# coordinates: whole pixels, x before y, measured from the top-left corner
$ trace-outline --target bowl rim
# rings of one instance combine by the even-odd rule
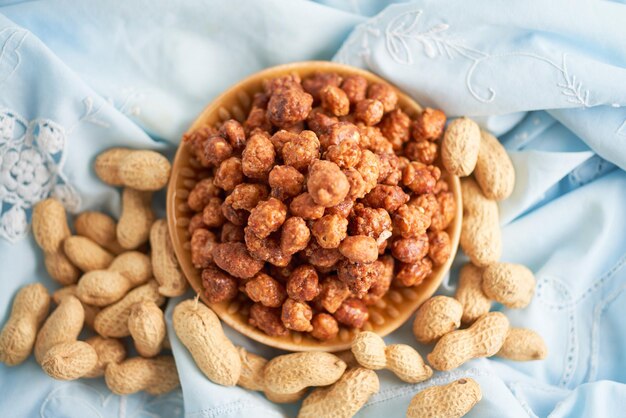
[[[212,304],[205,300],[202,287],[191,280],[190,276],[199,271],[193,265],[181,262],[184,249],[177,233],[176,202],[177,182],[174,176],[176,168],[180,166],[185,144],[181,141],[178,146],[172,166],[172,173],[168,186],[166,200],[167,223],[174,251],[180,267],[188,283],[206,304],[213,309],[222,321],[241,334],[256,341],[271,347],[294,352],[309,351],[326,351],[333,352],[349,349],[352,341],[342,342],[326,345],[321,341],[317,344],[300,345],[302,343],[270,336],[233,316],[227,310],[222,304]],[[270,67],[254,73],[232,85],[209,102],[193,121],[185,133],[189,133],[206,124],[202,122],[223,107],[222,102],[234,92],[242,90],[246,86],[255,84],[272,77],[293,72],[299,72],[314,66],[316,71],[346,73],[364,76],[369,82],[382,82],[393,86],[399,96],[399,103],[405,102],[405,106],[421,110],[422,108],[418,103],[392,83],[369,71],[343,64],[327,61],[301,61]],[[436,278],[415,287],[419,302],[409,301],[415,305],[410,309],[403,310],[393,321],[393,326],[385,326],[383,332],[376,332],[383,337],[395,331],[409,319],[422,303],[436,292],[450,268],[458,250],[462,219],[462,200],[459,177],[449,174],[449,183],[457,205],[455,219],[447,231],[453,230],[450,237],[452,247],[449,259],[439,267]]]

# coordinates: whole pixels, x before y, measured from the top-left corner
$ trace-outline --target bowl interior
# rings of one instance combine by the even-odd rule
[[[250,338],[270,346],[289,351],[340,351],[348,348],[357,330],[342,328],[335,339],[323,342],[300,332],[294,332],[282,337],[273,337],[247,324],[247,311],[240,300],[216,304],[208,303],[204,297],[200,272],[192,265],[188,227],[192,213],[186,202],[190,191],[198,181],[209,174],[192,156],[189,146],[181,142],[175,158],[167,195],[167,218],[174,249],[181,267],[191,286],[225,323]],[[401,326],[421,304],[435,292],[448,270],[457,251],[462,217],[460,185],[458,177],[446,175],[457,204],[457,212],[454,220],[447,230],[451,239],[452,249],[450,258],[445,264],[433,269],[431,275],[419,285],[411,288],[393,288],[377,303],[369,307],[370,317],[364,328],[385,336]],[[261,91],[264,80],[295,72],[304,78],[317,71],[334,72],[344,75],[360,74],[370,82],[385,82],[381,78],[364,70],[329,62],[301,62],[270,68],[254,74],[230,88],[208,105],[189,128],[190,132],[204,125],[213,125],[231,118],[245,121],[254,93]],[[413,118],[421,112],[420,106],[406,95],[399,92],[399,108]]]

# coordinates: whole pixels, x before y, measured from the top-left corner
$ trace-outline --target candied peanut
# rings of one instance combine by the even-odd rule
[[[350,291],[345,283],[341,281],[335,276],[330,276],[320,282],[320,293],[316,301],[320,304],[322,308],[331,313],[335,312],[343,302],[347,298],[350,296]]]
[[[244,230],[242,226],[239,226],[229,222],[227,222],[222,226],[221,235],[221,242],[244,242]]]
[[[336,73],[331,73],[317,72],[312,76],[307,78],[302,82],[302,86],[304,90],[312,96],[315,101],[319,101],[321,98],[321,92],[325,87],[330,86],[340,86],[342,81],[342,77]]]
[[[427,255],[429,250],[429,243],[427,234],[423,234],[413,238],[403,238],[394,240],[391,245],[391,251],[393,256],[400,261],[404,263],[416,263]]]
[[[354,205],[354,201],[350,198],[350,194],[348,194],[348,197],[342,202],[337,205],[325,209],[325,215],[338,215],[345,218],[348,218],[351,212]]]
[[[424,164],[433,164],[437,157],[438,152],[438,148],[437,143],[424,140],[416,142],[412,141],[407,143],[404,149],[404,153],[409,159],[413,161],[417,161]]]
[[[357,122],[357,126],[360,136],[360,146],[369,149],[375,143],[385,139],[382,134],[379,128],[375,126],[368,126],[361,122]],[[390,152],[394,152],[393,151],[389,143],[390,148]]]
[[[349,298],[343,302],[334,314],[335,319],[342,324],[359,329],[363,327],[369,318],[368,308],[363,301],[353,298]]]
[[[255,259],[251,256],[245,244],[239,242],[235,243],[221,243],[216,245],[212,252],[214,263],[223,270],[236,277],[245,279],[250,278],[260,271],[263,266],[263,262]]]
[[[426,193],[413,198],[408,203],[409,206],[417,206],[423,208],[425,212],[426,216],[432,218],[435,213],[439,211],[439,205],[437,197],[431,193]],[[431,220],[431,228],[435,227],[434,226]]]
[[[244,148],[246,143],[246,138],[244,129],[240,122],[234,119],[231,119],[224,122],[220,128],[220,135],[228,140],[231,146],[236,150],[240,150]]]
[[[265,179],[274,165],[276,153],[273,145],[269,138],[263,135],[255,134],[250,137],[242,154],[242,171],[247,177],[257,179]]]
[[[341,83],[341,88],[345,91],[348,98],[351,104],[355,104],[360,101],[366,98],[367,88],[368,84],[366,79],[359,75],[352,75],[347,77],[346,77],[342,84]]]
[[[332,145],[328,147],[325,156],[326,159],[333,162],[343,169],[353,167],[357,165],[361,158],[361,149],[357,141],[350,140],[345,140],[337,145]]]
[[[360,172],[359,172],[354,168],[343,169],[343,171],[350,186],[350,188],[346,199],[351,201],[362,198],[368,193],[367,189],[368,185],[363,178]]]
[[[284,144],[282,152],[285,165],[291,166],[298,170],[304,170],[309,167],[309,165],[319,158],[320,143],[314,132],[310,131],[303,131],[293,140]]]
[[[238,286],[237,279],[219,269],[214,265],[212,264],[203,269],[202,274],[202,285],[204,289],[204,294],[210,303],[218,303],[232,300],[238,295]]]
[[[393,218],[394,232],[405,238],[417,237],[418,236],[423,235],[430,226],[431,220],[424,208],[414,205],[408,205],[404,204],[394,214]]]
[[[452,193],[447,191],[438,194],[436,197],[437,204],[437,208],[433,213],[430,228],[435,231],[441,231],[446,229],[450,225],[454,218],[456,213],[456,202]]]
[[[263,85],[264,91],[267,96],[270,96],[275,93],[281,91],[288,89],[297,89],[302,90],[301,82],[301,78],[297,73],[293,72],[293,73],[288,74],[263,81]]]
[[[305,120],[312,109],[313,97],[309,94],[298,88],[285,88],[274,92],[269,99],[267,110],[267,117],[271,123],[279,127],[287,126]]]
[[[363,200],[363,203],[374,208],[383,208],[390,213],[394,212],[402,205],[409,201],[409,196],[398,186],[382,185],[378,184],[371,192],[367,194]]]
[[[282,151],[285,144],[298,138],[298,134],[282,129],[271,136],[270,140],[275,148],[276,154],[282,157]]]
[[[356,103],[355,111],[355,115],[356,119],[361,121],[367,125],[372,126],[378,124],[381,120],[383,116],[384,112],[384,107],[383,103],[377,100],[369,99],[365,99]]]
[[[433,193],[437,195],[443,192],[445,192],[449,191],[449,186],[446,180],[440,178],[437,182],[433,191]]]
[[[295,269],[295,263],[291,262],[286,266],[280,267],[273,265],[269,265],[269,270],[270,276],[274,278],[283,284],[286,284],[288,279]]]
[[[260,238],[253,233],[250,227],[245,227],[244,232],[245,244],[252,257],[258,260],[266,261],[276,266],[283,267],[288,265],[291,261],[291,255],[282,252],[279,239],[274,236],[272,236],[265,238]]]
[[[250,325],[257,327],[270,336],[283,336],[288,334],[288,330],[284,326],[280,318],[280,309],[266,307],[259,303],[255,303],[250,308],[248,321]]]
[[[227,220],[232,223],[239,226],[243,226],[247,221],[249,215],[248,211],[241,209],[237,209],[233,208],[231,194],[225,200],[222,205],[221,209],[222,213]]]
[[[318,107],[313,109],[310,113],[307,119],[307,125],[310,130],[316,133],[319,137],[325,134],[327,134],[331,126],[339,122],[339,121],[336,117],[328,115],[322,109]]]
[[[297,123],[283,126],[283,129],[288,132],[296,134],[300,134],[304,129],[305,128],[304,121],[302,121]]]
[[[416,286],[420,284],[429,276],[432,271],[432,261],[427,257],[426,257],[417,262],[409,264],[400,263],[400,267],[394,279],[394,283],[400,286],[407,287]]]
[[[350,291],[357,297],[361,297],[367,293],[374,279],[376,273],[376,266],[371,263],[353,263],[347,260],[343,260],[338,263],[337,272],[338,278],[347,285]]]
[[[428,232],[429,244],[429,258],[432,260],[433,264],[437,266],[445,264],[448,260],[450,256],[451,252],[451,247],[450,238],[448,234],[444,231],[439,231],[435,232]]]
[[[296,331],[305,332],[310,332],[313,328],[311,324],[313,313],[311,308],[307,303],[288,298],[282,306],[281,319],[286,328]]]
[[[283,286],[273,278],[266,274],[260,272],[246,282],[244,288],[246,294],[252,301],[260,303],[265,306],[277,308],[281,306],[287,297],[287,294]]]
[[[286,286],[286,290],[289,297],[297,301],[310,301],[317,297],[320,292],[320,289],[318,281],[318,274],[313,266],[304,264],[298,267],[293,271],[288,280]]]
[[[206,161],[210,164],[205,166],[219,166],[221,162],[231,157],[233,149],[229,142],[221,136],[213,136],[202,143],[201,153],[202,155],[201,162]]]
[[[291,166],[285,166],[277,165],[270,171],[268,181],[271,188],[271,195],[276,198],[283,200],[300,194],[302,191],[304,183],[304,175],[299,172],[298,170]]]
[[[359,144],[361,135],[357,126],[349,122],[339,122],[330,126],[327,134],[320,137],[320,144],[324,150],[333,145],[337,145],[347,140],[351,140]]]
[[[287,219],[282,225],[280,246],[282,253],[292,255],[302,250],[307,247],[310,237],[310,231],[303,218],[294,216]]]
[[[196,213],[190,220],[189,224],[188,229],[189,234],[192,235],[196,230],[201,228],[205,228],[206,226],[202,220],[202,213]]]
[[[236,210],[242,209],[243,210],[250,211],[256,207],[263,200],[267,199],[269,192],[267,186],[260,184],[243,183],[236,186],[231,194],[226,199],[232,206]]]
[[[384,296],[388,291],[394,276],[394,261],[393,257],[387,255],[380,258],[375,262],[377,267],[376,270],[377,272],[367,293],[362,299],[366,305],[370,305],[374,304]]]
[[[315,338],[323,341],[332,339],[336,337],[338,333],[339,329],[337,321],[332,315],[325,313],[321,313],[314,316],[311,322],[313,328],[310,334]]]
[[[319,245],[323,248],[337,248],[341,242],[347,235],[348,220],[338,215],[327,215],[314,222],[312,227],[311,232],[316,239]]]
[[[344,116],[348,114],[350,109],[350,102],[345,92],[337,86],[332,85],[328,85],[321,89],[320,92],[321,104],[323,109],[336,116]]]
[[[395,109],[398,101],[398,97],[396,92],[394,88],[387,84],[383,83],[374,83],[369,86],[367,93],[367,98],[372,99],[378,100],[383,103],[385,113],[390,112]]]
[[[383,240],[391,236],[392,228],[392,222],[388,212],[383,208],[374,208],[366,207],[361,204],[357,204],[354,209],[354,216],[350,219],[349,230],[351,235],[363,235],[371,237],[377,240],[382,236]]]
[[[202,218],[203,222],[207,227],[214,228],[220,227],[226,221],[221,211],[222,200],[216,197],[212,197],[209,201],[203,210]]]
[[[395,153],[383,153],[377,154],[380,164],[380,172],[378,182],[388,185],[398,185],[398,184],[402,178],[402,171],[400,168],[400,163],[399,159]]]
[[[320,270],[322,268],[332,268],[342,257],[338,250],[335,248],[331,249],[327,249],[320,247],[316,240],[310,240],[308,246],[302,251],[304,251],[303,255],[308,262]]]
[[[441,174],[440,169],[435,166],[428,166],[419,162],[411,162],[403,171],[402,183],[417,194],[423,194],[432,192]]]
[[[257,107],[253,106],[250,111],[244,125],[245,132],[249,134],[257,130],[268,131],[272,128],[271,124],[267,118],[267,113],[264,107]]]
[[[394,150],[398,151],[402,149],[404,143],[408,141],[410,137],[410,124],[411,122],[409,116],[400,109],[395,109],[386,115],[382,120],[379,126],[382,133],[392,145]]]
[[[378,245],[376,240],[370,236],[360,235],[346,237],[339,246],[340,253],[349,260],[354,263],[370,263],[376,261],[378,257]]]
[[[199,269],[207,267],[213,263],[212,251],[217,244],[217,238],[214,233],[206,229],[201,228],[195,230],[192,235],[190,243],[192,264]]]
[[[369,193],[377,184],[378,179],[380,172],[380,161],[378,156],[372,152],[368,150],[363,150],[362,152],[361,161],[357,164],[356,169],[361,175],[366,184],[365,190],[365,194]]]
[[[220,196],[220,191],[214,184],[214,178],[205,178],[197,183],[190,192],[187,201],[187,203],[192,210],[196,212],[202,211],[204,207],[208,204],[211,198]]]
[[[185,133],[182,138],[182,141],[188,144],[192,152],[203,166],[209,166],[210,162],[204,159],[204,156],[202,152],[202,144],[206,141],[211,137],[216,135],[217,131],[214,127],[210,126],[203,126],[189,133]]]
[[[412,125],[412,136],[417,141],[425,140],[434,141],[441,137],[443,133],[446,121],[446,116],[441,110],[426,108],[415,120]]]
[[[295,197],[292,201],[289,207],[290,212],[293,216],[297,216],[307,220],[312,220],[321,218],[324,214],[325,207],[315,203],[309,192],[305,192]]]
[[[345,175],[335,163],[329,161],[319,160],[311,164],[307,181],[307,188],[310,195],[316,203],[325,207],[335,206],[343,201],[347,195],[350,189],[350,185]]]
[[[226,191],[231,191],[239,184],[243,182],[243,175],[241,158],[232,157],[223,161],[215,173],[214,184]]]
[[[287,206],[281,201],[272,197],[265,201],[259,202],[255,208],[251,210],[248,222],[248,226],[254,234],[261,238],[266,238],[271,233],[278,230],[285,221],[287,214]]]

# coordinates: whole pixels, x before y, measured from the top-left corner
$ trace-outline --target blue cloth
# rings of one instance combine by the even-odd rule
[[[626,329],[622,324],[626,311],[626,217],[626,147],[626,5],[611,2],[474,0],[471,5],[461,0],[418,1],[390,6],[378,1],[199,1],[176,2],[138,0],[122,2],[53,0],[46,2],[18,2],[0,7],[0,318],[4,323],[14,294],[23,284],[40,281],[52,290],[58,287],[47,276],[28,226],[33,203],[51,194],[61,199],[71,213],[95,208],[119,217],[119,192],[97,181],[91,169],[92,160],[104,149],[119,145],[173,152],[184,129],[213,97],[246,75],[275,64],[308,59],[332,59],[370,69],[398,85],[423,104],[440,107],[450,115],[471,115],[499,136],[514,161],[518,181],[512,196],[500,204],[504,246],[502,260],[527,264],[538,278],[536,297],[525,310],[504,310],[514,326],[535,328],[546,340],[550,352],[546,361],[519,363],[498,359],[480,359],[416,385],[403,384],[387,371],[380,372],[381,389],[358,414],[363,417],[404,416],[410,398],[421,388],[472,375],[481,385],[483,398],[468,417],[560,417],[619,416],[626,407]],[[169,334],[183,389],[158,398],[142,394],[122,397],[109,393],[101,379],[60,382],[48,378],[31,359],[18,368],[0,367],[0,410],[3,417],[35,417],[182,416],[200,417],[295,416],[298,406],[275,406],[258,393],[215,385],[203,376],[171,330],[172,301],[167,309]],[[411,337],[410,322],[385,340],[413,345],[425,355],[430,347],[421,347]],[[235,343],[269,357],[275,352],[227,329]],[[454,294],[458,269],[467,258],[459,254],[450,275],[439,289],[442,294]],[[157,211],[164,217],[163,194]]]

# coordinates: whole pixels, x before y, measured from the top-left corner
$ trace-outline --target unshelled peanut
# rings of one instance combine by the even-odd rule
[[[111,362],[106,366],[105,375],[105,381],[109,389],[114,393],[120,395],[132,394],[142,390],[152,395],[158,395],[166,393],[178,387],[180,383],[174,359],[172,356],[159,356],[151,359],[147,359],[140,357],[136,357],[128,359],[120,363]]]
[[[327,386],[337,381],[346,369],[346,364],[336,356],[332,354],[324,352],[302,352],[278,356],[268,362],[264,371],[264,378],[266,387],[274,393],[283,394],[292,394],[298,392],[307,387],[312,386]]]
[[[509,197],[513,191],[515,184],[515,171],[511,160],[506,151],[497,138],[482,129],[480,146],[478,157],[474,173],[476,180],[486,197],[498,201],[503,200]]]
[[[545,343],[543,339],[539,334],[532,330],[523,328],[510,328],[505,339],[504,343],[496,355],[499,357],[511,360],[520,361],[542,360],[546,358],[548,351]]]
[[[119,340],[111,338],[107,338],[97,335],[86,340],[86,342],[94,348],[98,358],[96,365],[82,377],[93,378],[103,376],[107,365],[111,363],[119,363],[125,359],[126,355],[126,350],[123,343]]]
[[[173,313],[173,325],[178,338],[191,354],[196,364],[205,375],[213,382],[226,386],[236,385],[241,372],[241,361],[237,350],[230,340],[225,336],[220,322],[217,316],[210,308],[196,300],[186,300],[176,306]]]
[[[427,357],[429,362],[434,369],[446,371],[454,369],[474,358],[493,356],[499,351],[505,340],[509,327],[509,322],[505,315],[499,312],[490,312],[481,317],[472,324],[469,328],[461,330],[454,331],[445,335],[438,341],[433,350]]]
[[[128,322],[128,327],[138,353],[144,357],[153,357],[161,352],[163,341],[166,335],[166,327],[163,312],[153,301],[143,301],[132,305]]]
[[[160,284],[159,291],[163,296],[174,297],[182,295],[187,290],[187,282],[179,267],[171,241],[166,220],[161,219],[154,222],[151,228],[150,237],[152,267],[156,281]]]
[[[93,329],[95,317],[100,310],[100,308],[96,306],[91,305],[81,302],[84,310],[84,321],[86,325]],[[61,300],[68,295],[77,296],[77,285],[70,285],[59,289],[52,294],[52,298],[55,304],[59,305]]]
[[[482,280],[482,289],[486,296],[504,305],[509,308],[522,308],[527,306],[530,302],[534,293],[536,281],[532,272],[526,267],[520,264],[506,263],[494,263],[486,268],[483,273]]]
[[[41,362],[42,368],[46,374],[58,380],[74,380],[84,376],[92,370],[96,365],[98,361],[98,356],[94,348],[86,342],[78,341],[73,341],[55,345],[46,352]]]
[[[434,342],[446,334],[456,329],[460,326],[462,314],[462,305],[455,299],[445,296],[435,296],[425,301],[417,311],[413,325],[413,333],[415,337],[420,343],[427,344]]]
[[[354,368],[345,372],[338,381],[328,388],[318,388],[306,397],[298,414],[297,418],[320,418],[324,417],[345,418],[353,417],[365,404],[372,395],[378,392],[380,388],[379,379],[374,371],[363,368]]]
[[[111,263],[113,259],[113,255],[88,238],[81,236],[71,236],[65,239],[63,247],[66,255],[74,265],[84,272],[88,272],[96,270],[106,269]]]
[[[154,151],[148,150],[134,150],[123,148],[112,148],[100,154],[96,159],[94,167],[97,175],[106,183],[116,186],[126,186],[137,190],[150,191],[155,191],[164,187],[167,183],[171,169],[171,166],[166,157]]]
[[[125,148],[112,148],[99,154],[95,160],[94,167],[96,174],[102,181],[110,185],[117,186],[123,186],[123,181],[119,174],[119,169],[121,161],[133,151],[133,150]]]
[[[402,344],[395,344],[386,346],[383,339],[375,333],[366,331],[358,334],[353,341],[351,350],[357,362],[362,366],[369,369],[377,370],[387,368],[402,380],[409,383],[415,383],[423,381],[429,378],[432,374],[432,369],[426,365],[418,352],[410,346]]]
[[[50,198],[41,201],[34,206],[32,217],[32,228],[34,237],[37,243],[44,253],[44,260],[47,271],[52,278],[63,285],[67,285],[75,283],[78,279],[80,274],[79,270],[70,261],[66,256],[63,249],[63,241],[72,234],[67,223],[66,214],[64,207],[58,200]]]
[[[500,257],[502,249],[501,234],[499,223],[498,203],[485,197],[480,188],[472,178],[466,178],[461,181],[463,208],[463,220],[461,232],[460,243],[463,250],[468,256],[474,265],[481,267],[497,262]]]
[[[57,307],[45,321],[36,338],[34,349],[35,359],[40,364],[48,350],[59,344],[75,341],[83,328],[84,320],[84,310],[80,301],[75,296],[69,295],[62,299]]]
[[[86,211],[77,216],[74,222],[77,235],[83,236],[90,239],[113,254],[119,254],[124,251],[117,240],[116,231],[116,221],[112,218],[104,213],[93,211]]]
[[[491,305],[491,301],[484,293],[482,289],[482,269],[469,263],[461,267],[455,298],[461,303],[463,310],[461,321],[466,324],[470,324],[483,315],[489,312]]]
[[[412,398],[407,411],[407,418],[459,418],[467,414],[482,398],[480,387],[476,381],[470,378],[463,378],[445,385],[437,386],[433,386],[418,393]]]
[[[479,152],[481,137],[480,128],[474,121],[466,117],[462,117],[454,120],[449,124],[445,131],[441,146],[441,157],[443,165],[449,173],[458,176],[469,176],[475,168]]]
[[[31,353],[36,339],[37,333],[49,310],[50,302],[50,297],[45,287],[38,283],[23,286],[18,292],[14,299],[10,316],[3,328],[0,334],[0,361],[8,366],[13,366],[22,363]]]
[[[151,203],[152,199],[152,192],[140,191],[126,187],[122,193],[122,213],[117,225],[117,237],[121,246],[126,249],[135,249],[148,241],[151,226],[155,218]]]

